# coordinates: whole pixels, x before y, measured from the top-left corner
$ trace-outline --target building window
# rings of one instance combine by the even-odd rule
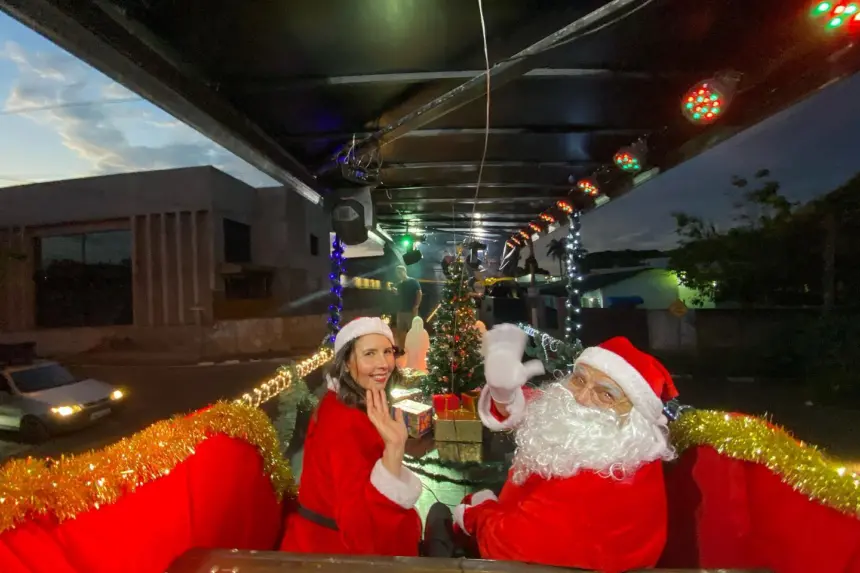
[[[224,261],[227,263],[249,263],[252,261],[251,252],[251,226],[228,219],[223,219]]]
[[[319,256],[319,239],[315,234],[310,234],[310,252],[311,256]]]
[[[70,327],[133,324],[132,239],[130,230],[118,230],[83,234],[44,237],[35,239],[35,246],[37,270],[34,278],[36,285],[36,322],[38,327]]]
[[[236,275],[228,275],[224,277],[225,289],[225,298],[230,300],[253,299],[266,299],[271,297],[272,276],[270,273],[260,272],[256,273],[250,272]]]

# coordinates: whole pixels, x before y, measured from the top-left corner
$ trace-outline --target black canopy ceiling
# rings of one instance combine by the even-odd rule
[[[332,160],[355,140],[359,154],[376,153],[382,163],[381,185],[373,192],[382,226],[397,233],[411,219],[430,229],[468,229],[484,140],[485,113],[482,34],[477,0],[0,0],[1,8],[283,182],[325,195],[341,184]],[[808,0],[575,0],[484,0],[491,77],[491,113],[487,159],[476,207],[484,228],[503,238],[522,228],[561,197],[585,209],[593,199],[571,190],[569,179],[582,177],[611,162],[615,150],[644,136],[650,149],[649,164],[666,168],[854,68],[857,58],[841,39],[818,34],[808,18]],[[689,124],[678,111],[684,89],[727,68],[743,73],[739,93],[719,123],[706,129]],[[601,190],[613,197],[630,189],[628,177],[608,171]],[[532,46],[531,56],[510,58]]]

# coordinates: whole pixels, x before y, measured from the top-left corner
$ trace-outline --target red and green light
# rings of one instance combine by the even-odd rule
[[[698,84],[689,90],[685,95],[682,101],[682,109],[687,119],[696,124],[708,124],[716,120],[723,112],[725,108],[726,100],[723,93],[711,81],[706,81]]]
[[[835,2],[821,1],[815,3],[811,11],[813,17],[821,20],[825,22],[825,28],[829,30],[842,30],[849,26],[853,29],[860,29],[860,3],[854,2]]]
[[[635,154],[628,150],[621,150],[615,154],[614,161],[617,167],[623,171],[631,173],[638,173],[642,168],[641,162]]]
[[[578,189],[583,192],[589,195],[597,195],[599,191],[598,187],[594,181],[588,178],[580,180],[577,184]]]

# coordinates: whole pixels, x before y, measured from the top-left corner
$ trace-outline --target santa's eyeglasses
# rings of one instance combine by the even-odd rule
[[[584,402],[585,396],[591,396],[593,402],[603,407],[612,408],[626,404],[630,401],[623,392],[610,378],[595,374],[582,368],[575,368],[570,377],[568,382],[578,402]]]

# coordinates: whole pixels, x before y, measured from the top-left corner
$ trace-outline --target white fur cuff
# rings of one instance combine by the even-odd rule
[[[497,496],[490,490],[482,490],[472,495],[471,500],[471,506],[476,506],[481,504],[487,501],[498,501]]]
[[[456,525],[458,525],[462,532],[468,536],[471,534],[465,529],[464,520],[466,507],[469,507],[464,504],[460,504],[455,507],[452,512],[453,520]]]
[[[526,408],[526,401],[522,388],[515,390],[514,398],[511,404],[505,406],[510,415],[505,419],[500,421],[492,414],[492,399],[489,392],[489,386],[485,386],[482,390],[479,400],[478,407],[478,412],[484,426],[493,431],[500,431],[511,430],[517,427],[525,416]]]
[[[384,467],[381,459],[376,462],[371,473],[370,482],[381,494],[404,509],[413,509],[422,492],[422,482],[407,468],[402,466],[399,478],[395,476]]]

